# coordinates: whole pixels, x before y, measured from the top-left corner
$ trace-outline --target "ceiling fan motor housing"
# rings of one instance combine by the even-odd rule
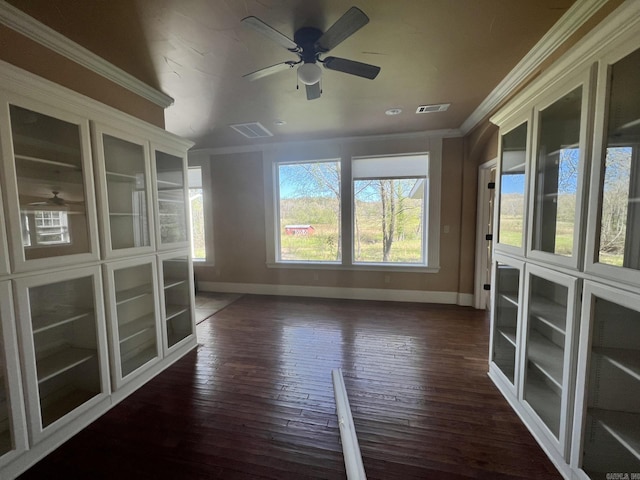
[[[295,32],[294,37],[294,42],[303,50],[299,53],[301,60],[305,63],[315,63],[317,60],[319,52],[316,48],[316,43],[323,34],[322,30],[312,27],[302,27]]]

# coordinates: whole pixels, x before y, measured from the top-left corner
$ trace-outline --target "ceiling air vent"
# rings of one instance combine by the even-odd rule
[[[446,111],[449,107],[450,103],[445,104],[423,105],[422,105],[417,108],[416,113],[418,114],[422,114],[440,112]]]
[[[229,126],[244,136],[251,139],[260,138],[264,138],[273,136],[273,134],[269,131],[262,125],[258,122],[252,122],[254,123],[237,124]]]

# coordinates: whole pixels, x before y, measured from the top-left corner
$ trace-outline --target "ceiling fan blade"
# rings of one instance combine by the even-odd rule
[[[291,51],[298,51],[299,49],[298,45],[292,40],[283,34],[254,16],[250,16],[241,20],[242,23],[252,28],[258,32],[264,35],[285,48]]]
[[[380,67],[347,59],[336,57],[327,57],[323,62],[324,66],[328,69],[334,70],[369,79],[375,79],[381,69]]]
[[[253,72],[242,76],[250,81],[253,81],[278,72],[288,69],[293,68],[297,62],[289,61],[277,64],[276,64]]]
[[[369,19],[363,11],[354,6],[352,7],[327,30],[318,40],[315,45],[317,50],[321,52],[326,52],[334,48],[343,41],[369,22]]]
[[[318,81],[317,83],[310,85],[305,85],[306,89],[307,100],[311,100],[315,99],[320,98],[321,94],[320,82]]]

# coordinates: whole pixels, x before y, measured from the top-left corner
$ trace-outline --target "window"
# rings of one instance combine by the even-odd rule
[[[353,212],[353,255],[354,263],[425,264],[425,192],[428,192],[428,154],[420,155],[358,158],[352,160],[353,193],[354,197]]]
[[[202,180],[202,167],[189,167],[188,172],[189,198],[189,203],[191,223],[191,251],[193,260],[202,261],[206,261],[207,255],[205,237],[204,206],[204,200]]]
[[[341,170],[339,160],[277,164],[278,210],[278,261],[287,261],[337,262],[341,260],[340,222],[341,214]]]
[[[264,171],[267,265],[272,268],[303,268],[435,272],[439,271],[440,209],[440,189],[442,138],[425,135],[403,136],[400,142],[387,138],[368,138],[279,147],[264,150]]]
[[[67,244],[71,243],[69,232],[67,212],[63,211],[40,211],[26,214],[22,216],[23,223],[22,228],[23,246],[47,245],[54,245]],[[35,237],[34,239],[31,232],[35,232]]]

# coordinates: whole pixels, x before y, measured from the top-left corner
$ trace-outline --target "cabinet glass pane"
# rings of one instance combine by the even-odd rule
[[[498,263],[496,267],[496,283],[495,287],[497,292],[495,306],[495,324],[493,354],[493,361],[513,384],[514,379],[516,352],[517,326],[519,295],[519,270],[506,264]]]
[[[149,212],[147,202],[147,183],[145,173],[145,154],[144,149],[141,145],[133,143],[105,134],[103,138],[111,239],[111,247],[115,250],[125,248],[150,246],[149,221]]]
[[[9,408],[9,395],[6,372],[6,365],[4,348],[2,342],[0,342],[0,457],[13,449],[13,439],[11,429],[11,420]],[[2,326],[0,323],[0,339],[2,339]]]
[[[536,169],[536,188],[535,192],[533,249],[560,255],[569,256],[573,255],[573,245],[580,151],[579,146],[582,94],[582,86],[561,98],[539,114],[539,134]]]
[[[84,253],[90,252],[90,248],[82,160],[81,133],[78,125],[64,121],[14,105],[10,105],[11,128],[16,170],[24,255],[26,260]]]
[[[568,288],[531,274],[530,281],[530,299],[528,319],[528,330],[526,350],[526,373],[524,388],[524,398],[536,412],[555,436],[559,437],[561,410],[561,403],[566,327]]]
[[[93,277],[86,277],[30,288],[28,292],[35,349],[37,377],[42,423],[43,428],[47,426],[100,393],[100,372],[98,356]]]
[[[187,231],[186,222],[188,217],[185,199],[185,182],[183,166],[183,159],[160,151],[156,151],[156,164],[160,233],[160,240],[162,244],[181,242],[187,242]]]
[[[593,478],[605,478],[607,472],[640,472],[640,342],[640,312],[619,305],[602,298],[594,297],[592,307],[593,320],[591,356],[587,378],[587,411],[584,428],[583,451],[583,469]]]
[[[524,222],[526,154],[527,122],[502,136],[502,147],[500,181],[500,207],[499,220],[498,243],[522,248],[523,236],[523,226]]]
[[[192,329],[190,295],[190,290],[188,259],[187,257],[180,257],[163,261],[163,273],[166,322],[165,326],[166,330],[168,348],[189,336],[193,333]]]
[[[118,336],[122,378],[158,356],[158,349],[156,333],[156,306],[153,291],[153,272],[150,264],[118,269],[114,273],[114,280],[116,292],[116,303]]]
[[[598,261],[601,263],[635,269],[640,269],[640,49],[610,67],[610,85],[605,145],[605,160],[603,182],[601,186],[602,200],[600,207],[599,250]]]

